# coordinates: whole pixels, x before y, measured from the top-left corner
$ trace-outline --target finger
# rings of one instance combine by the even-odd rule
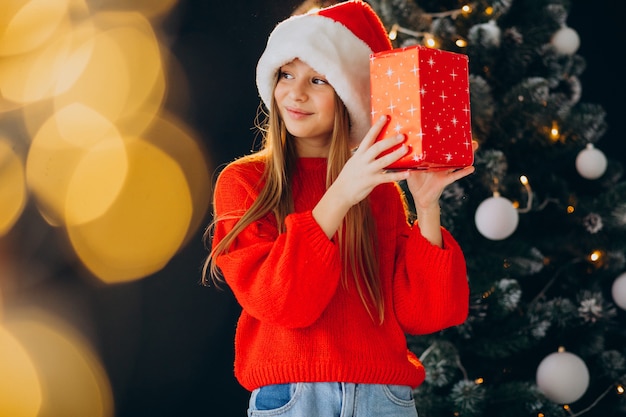
[[[389,137],[375,141],[367,150],[369,153],[371,158],[375,159],[379,158],[382,154],[391,152],[395,148],[399,148],[398,144],[399,145],[406,141],[406,137],[402,134]]]
[[[403,180],[406,180],[410,175],[410,171],[406,170],[397,171],[391,170],[389,171],[385,171],[383,175],[384,181],[382,182],[399,182]]]
[[[475,167],[473,166],[469,166],[458,170],[456,170],[452,172],[448,175],[448,179],[452,181],[449,182],[451,183],[458,180],[471,174],[475,171]]]
[[[372,146],[370,150],[375,156],[375,161],[378,169],[383,169],[395,162],[399,159],[406,155],[408,151],[408,147],[403,142],[405,138],[401,135],[391,138],[389,138],[379,142]],[[380,154],[398,145],[401,145],[396,148],[380,157]]]
[[[363,149],[362,153],[363,152],[368,149],[369,149],[372,144],[376,141],[376,139],[389,119],[388,116],[384,115],[379,118],[372,126],[359,145],[357,151]]]

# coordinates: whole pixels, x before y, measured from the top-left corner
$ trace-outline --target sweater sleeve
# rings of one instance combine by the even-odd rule
[[[241,306],[249,314],[259,320],[293,328],[310,326],[321,315],[336,291],[340,278],[341,265],[337,248],[333,242],[329,240],[315,220],[310,210],[288,215],[285,221],[286,231],[279,235],[274,216],[270,214],[249,225],[237,237],[229,251],[216,259],[217,265]],[[224,218],[216,223],[213,239],[213,246],[237,223],[238,216],[228,216],[229,213],[243,213],[257,196],[258,176],[251,181],[249,173],[226,167],[220,176],[215,187],[214,201],[217,218]]]
[[[467,317],[469,306],[469,288],[464,255],[459,245],[450,233],[442,226],[443,248],[434,245],[421,235],[418,225],[411,227],[406,223],[406,216],[399,219],[398,249],[393,287],[394,308],[398,319],[405,332],[409,334],[428,334],[463,323]]]

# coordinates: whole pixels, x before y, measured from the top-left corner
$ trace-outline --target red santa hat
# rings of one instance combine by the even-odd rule
[[[279,23],[270,35],[265,49],[257,64],[256,81],[259,94],[265,105],[270,109],[277,72],[282,66],[296,58],[302,60],[326,78],[347,108],[351,124],[351,138],[359,142],[365,135],[371,125],[369,64],[370,54],[393,48],[381,20],[368,4],[359,0],[351,0],[309,13],[293,16]]]

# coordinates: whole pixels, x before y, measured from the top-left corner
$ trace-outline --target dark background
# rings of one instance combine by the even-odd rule
[[[141,416],[206,416],[217,417],[244,416],[249,394],[237,385],[232,372],[234,330],[239,308],[228,290],[202,287],[198,283],[200,276],[199,268],[206,254],[199,235],[161,272],[140,282],[106,290],[110,300],[128,299],[127,315],[116,309],[117,321],[105,314],[104,325],[119,336],[111,339],[117,342],[104,351],[116,393],[120,417]],[[167,27],[174,39],[172,48],[188,77],[191,105],[187,115],[189,123],[197,129],[217,167],[250,150],[254,141],[253,121],[259,104],[254,79],[256,62],[264,47],[268,35],[276,23],[285,18],[299,5],[300,1],[253,1],[234,0],[219,3],[199,0],[186,0],[180,2]],[[578,0],[573,2],[568,24],[579,32],[581,43],[579,52],[587,61],[587,69],[581,78],[583,91],[582,101],[601,104],[607,112],[609,131],[597,145],[607,156],[626,162],[624,151],[623,114],[624,80],[622,60],[624,51],[626,8],[621,0],[586,1]],[[125,351],[118,343],[134,348]],[[139,317],[136,323],[128,317]]]

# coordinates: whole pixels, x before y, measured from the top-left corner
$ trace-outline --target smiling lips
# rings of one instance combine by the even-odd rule
[[[313,114],[313,113],[305,111],[301,109],[292,107],[285,107],[285,109],[287,113],[292,119],[299,120],[304,118]]]

